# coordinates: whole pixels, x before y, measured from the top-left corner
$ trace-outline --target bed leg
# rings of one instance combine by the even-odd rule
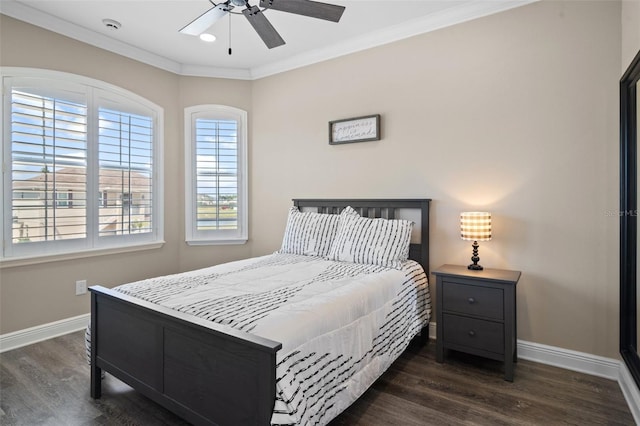
[[[424,345],[428,343],[429,339],[429,324],[428,324],[420,330],[419,341],[420,345]]]
[[[92,366],[91,367],[91,397],[94,399],[99,399],[101,396],[101,383],[102,379],[101,375],[102,373],[101,368]]]

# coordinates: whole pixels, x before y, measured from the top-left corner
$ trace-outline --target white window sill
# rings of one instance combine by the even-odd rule
[[[131,252],[157,249],[162,247],[166,241],[161,241],[157,242],[135,245],[111,248],[95,249],[78,252],[64,253],[48,255],[42,255],[31,257],[9,258],[0,259],[0,269],[38,264],[52,262],[78,259],[99,256]]]
[[[241,245],[246,243],[249,239],[230,239],[226,240],[189,240],[185,242],[190,246],[216,245]]]

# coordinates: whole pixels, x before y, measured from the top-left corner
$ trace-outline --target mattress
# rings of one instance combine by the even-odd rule
[[[428,323],[432,310],[426,275],[419,264],[411,260],[404,262],[397,268],[326,260],[320,257],[277,253],[271,255],[242,260],[189,272],[144,280],[116,287],[116,291],[223,325],[282,343],[282,348],[276,355],[277,396],[271,423],[275,425],[324,425],[355,401],[391,364],[408,345],[411,339]]]

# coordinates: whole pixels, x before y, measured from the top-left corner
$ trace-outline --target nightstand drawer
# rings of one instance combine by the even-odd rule
[[[443,332],[445,344],[453,344],[487,351],[499,354],[504,354],[504,328],[502,324],[483,320],[470,318],[454,315],[444,314],[444,320]]]
[[[503,320],[503,291],[498,288],[491,288],[474,285],[461,284],[450,281],[445,281],[443,288],[442,302],[444,311],[462,313],[468,315],[478,316],[500,320]]]

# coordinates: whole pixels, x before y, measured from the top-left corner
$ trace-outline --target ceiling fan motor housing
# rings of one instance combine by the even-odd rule
[[[339,21],[346,7],[309,0],[259,0],[260,6],[251,6],[248,0],[227,0],[223,3],[216,4],[209,0],[215,6],[204,13],[181,29],[179,32],[190,35],[199,35],[221,18],[230,13],[238,14],[231,10],[237,7],[244,7],[242,13],[269,49],[283,45],[286,43],[261,11],[269,9],[335,22]]]

